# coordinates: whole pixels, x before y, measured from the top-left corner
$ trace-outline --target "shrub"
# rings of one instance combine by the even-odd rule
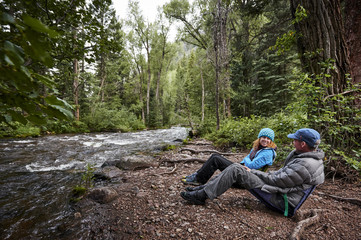
[[[116,110],[104,108],[98,108],[97,111],[84,117],[84,121],[92,131],[118,131],[127,132],[133,130],[137,130],[144,129],[145,127],[141,120],[138,119],[133,113],[128,111],[124,109],[120,110]]]
[[[24,125],[20,123],[16,122],[12,122],[11,125],[10,125],[3,123],[0,124],[0,136],[1,138],[8,137],[17,137],[21,138],[26,137],[36,137],[40,136],[40,128],[32,125],[31,123]]]
[[[78,121],[70,121],[58,120],[56,121],[48,121],[48,122],[44,127],[43,125],[42,130],[43,132],[52,133],[78,133],[89,132],[89,130],[87,126],[84,122]]]

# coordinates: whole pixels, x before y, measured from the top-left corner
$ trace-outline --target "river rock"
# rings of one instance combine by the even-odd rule
[[[142,169],[152,167],[156,167],[159,165],[158,164],[152,156],[140,155],[134,155],[130,156],[122,157],[122,158],[118,160],[109,160],[103,163],[102,167],[111,166],[115,166],[120,169],[129,170]]]
[[[120,169],[115,166],[106,166],[102,168],[97,170],[98,171],[94,172],[94,177],[97,179],[104,179],[121,178],[123,174],[123,173]]]
[[[103,203],[102,204],[111,202],[112,201],[119,196],[118,195],[118,194],[113,188],[109,187],[100,187],[102,188],[97,188],[93,189],[88,193],[87,197],[99,203]]]

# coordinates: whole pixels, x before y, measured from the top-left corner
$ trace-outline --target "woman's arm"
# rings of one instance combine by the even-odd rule
[[[249,155],[243,159],[244,165],[251,169],[259,169],[267,165],[272,165],[274,155],[273,150],[269,149],[261,149],[263,150],[259,150],[259,153],[257,153],[255,158],[252,161],[249,157]]]

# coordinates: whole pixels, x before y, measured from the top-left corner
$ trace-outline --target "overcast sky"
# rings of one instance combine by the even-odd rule
[[[154,22],[155,19],[157,14],[157,8],[158,6],[162,6],[166,3],[170,2],[170,0],[138,0],[140,8],[145,19],[149,21],[150,22]],[[119,18],[124,19],[127,17],[128,7],[128,0],[113,0],[113,4],[116,11],[119,17]]]

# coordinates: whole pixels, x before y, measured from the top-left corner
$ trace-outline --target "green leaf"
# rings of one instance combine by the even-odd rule
[[[12,16],[8,14],[3,12],[1,18],[2,16],[2,21],[13,24],[15,24],[15,20]]]
[[[23,124],[26,124],[27,122],[27,121],[22,114],[19,113],[12,110],[8,110],[8,112],[11,116],[11,118],[10,122],[13,121],[17,121]],[[8,119],[7,120],[9,123]]]
[[[25,47],[26,52],[34,58],[44,63],[47,67],[52,67],[53,63],[53,60],[50,55],[47,48],[47,43],[43,41],[40,40],[42,40],[37,32],[30,30],[32,29],[27,29],[24,33],[25,38],[31,43],[31,45]]]
[[[35,124],[40,125],[46,124],[46,119],[43,117],[36,114],[31,114],[33,115],[30,115],[27,117],[28,121],[29,121]]]
[[[4,45],[4,49],[7,57],[9,58],[7,59],[6,57],[5,59],[10,65],[14,65],[19,67],[21,65],[24,63],[24,60],[21,55],[22,53],[20,50],[21,48],[8,41],[5,41]]]
[[[60,106],[56,105],[52,105],[52,107],[56,109],[60,112],[68,119],[73,119],[73,117],[74,117],[72,112]],[[58,115],[56,115],[56,117],[61,117]]]
[[[28,26],[34,30],[41,33],[45,33],[49,35],[52,38],[57,37],[59,34],[55,31],[51,29],[50,29],[39,20],[31,17],[28,15],[24,15],[23,18],[23,22]]]
[[[60,99],[53,95],[50,95],[45,98],[45,102],[50,106],[61,113],[63,115],[68,119],[72,119],[73,117],[73,113],[67,109],[74,109],[65,101]],[[61,117],[58,113],[55,117]]]
[[[47,104],[52,105],[58,105],[62,106],[63,104],[63,102],[55,96],[53,95],[48,95],[48,96],[44,98],[46,99],[44,99]]]
[[[33,76],[40,81],[45,85],[50,88],[53,88],[55,86],[55,82],[49,78],[45,76],[35,73],[34,72]]]

